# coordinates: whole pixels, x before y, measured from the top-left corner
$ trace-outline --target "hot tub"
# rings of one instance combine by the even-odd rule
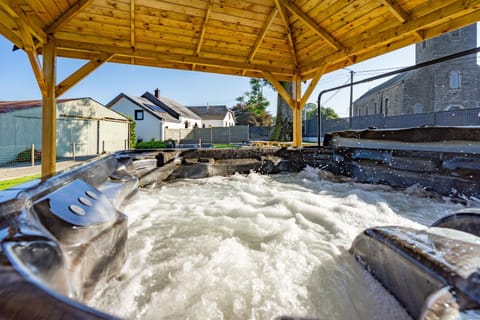
[[[115,153],[43,181],[38,180],[0,193],[2,260],[0,299],[0,314],[10,319],[39,318],[114,318],[114,316],[85,305],[114,281],[122,281],[122,269],[127,257],[128,212],[122,213],[124,202],[135,195],[139,187],[146,191],[165,181],[223,176],[254,171],[264,174],[301,171],[307,167],[320,168],[335,173],[335,177],[350,176],[352,183],[370,182],[405,188],[417,175],[422,177],[423,186],[418,186],[418,190],[451,197],[455,206],[471,205],[478,198],[477,168],[475,164],[476,151],[468,156],[453,150],[439,151],[382,149],[377,147],[329,145],[321,149],[248,148],[225,150],[176,150]],[[344,259],[357,258],[401,304],[409,315],[415,318],[428,319],[434,316],[441,318],[455,314],[465,317],[476,317],[479,304],[478,262],[480,243],[472,225],[478,222],[477,212],[469,212],[437,221],[434,228],[412,228],[408,226],[389,226],[368,228],[356,237]],[[298,312],[282,312],[278,317],[305,316]],[[302,222],[301,212],[293,218]],[[268,242],[268,237],[257,243],[261,249],[263,240]],[[312,220],[323,218],[320,214]],[[287,268],[283,272],[293,272]]]

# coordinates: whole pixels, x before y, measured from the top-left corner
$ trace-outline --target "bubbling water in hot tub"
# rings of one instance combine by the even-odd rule
[[[127,319],[270,319],[283,315],[310,317],[325,319],[410,319],[403,308],[355,260],[348,251],[352,241],[365,228],[384,225],[399,225],[420,228],[445,215],[461,209],[461,205],[450,202],[447,198],[427,197],[421,188],[412,188],[406,191],[393,190],[389,187],[326,179],[323,172],[317,169],[308,168],[301,173],[266,176],[256,174],[209,178],[197,180],[179,180],[150,189],[141,190],[122,210],[129,216],[129,257],[120,277],[112,281],[92,298],[90,305]]]

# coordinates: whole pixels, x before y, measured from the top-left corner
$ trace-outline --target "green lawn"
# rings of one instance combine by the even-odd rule
[[[38,175],[26,176],[24,177],[7,180],[4,180],[0,181],[0,190],[2,190],[7,189],[20,184],[36,179],[40,177],[40,174],[36,174]]]
[[[240,146],[231,144],[214,144],[214,148],[218,149],[227,148],[240,148]]]

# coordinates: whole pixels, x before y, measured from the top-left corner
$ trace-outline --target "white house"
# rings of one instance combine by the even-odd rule
[[[189,106],[187,107],[201,118],[203,123],[202,127],[226,127],[235,126],[235,120],[233,112],[224,105],[216,105],[212,106],[206,105],[208,106]]]
[[[180,104],[174,101],[160,95],[160,92],[157,88],[154,95],[146,91],[141,97],[129,95],[122,93],[120,94],[107,104],[107,108],[109,108],[132,118],[136,123],[136,134],[138,140],[148,141],[152,139],[159,140],[165,140],[165,129],[176,129],[202,127],[202,120],[199,116]]]
[[[75,156],[86,155],[93,155],[107,152],[129,149],[129,129],[130,121],[123,116],[107,108],[91,98],[77,98],[75,99],[58,99],[56,109],[57,116],[56,125],[56,148],[58,157],[71,157],[75,151]],[[42,122],[42,100],[30,100],[26,101],[0,101],[0,159],[0,164],[15,160],[18,154],[23,151],[28,150],[34,145],[34,149],[40,151],[42,147],[42,132],[41,128]]]

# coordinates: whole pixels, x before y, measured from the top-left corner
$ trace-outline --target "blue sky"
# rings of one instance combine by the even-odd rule
[[[225,104],[229,107],[235,105],[235,98],[249,90],[249,78],[221,75],[199,72],[193,72],[118,64],[106,63],[64,94],[62,98],[90,97],[102,103],[106,104],[121,92],[134,95],[140,95],[147,91],[153,92],[154,88],[159,88],[162,95],[186,105]],[[15,100],[42,99],[26,54],[20,50],[12,52],[12,44],[0,35],[0,100]],[[354,81],[383,72],[388,70],[368,74],[362,71],[377,70],[405,67],[414,64],[414,46],[409,46],[396,51],[349,67],[356,72]],[[350,77],[349,69],[342,69],[323,76],[310,98],[308,102],[316,102],[318,95],[322,90],[347,83]],[[333,108],[341,116],[348,116],[349,88],[327,94],[322,99],[322,105]],[[57,83],[86,62],[85,61],[59,58],[57,62]],[[354,88],[354,99],[359,97],[366,91],[384,80],[360,85]],[[264,92],[270,102],[269,110],[273,115],[276,111],[276,94],[273,90],[266,88]]]

